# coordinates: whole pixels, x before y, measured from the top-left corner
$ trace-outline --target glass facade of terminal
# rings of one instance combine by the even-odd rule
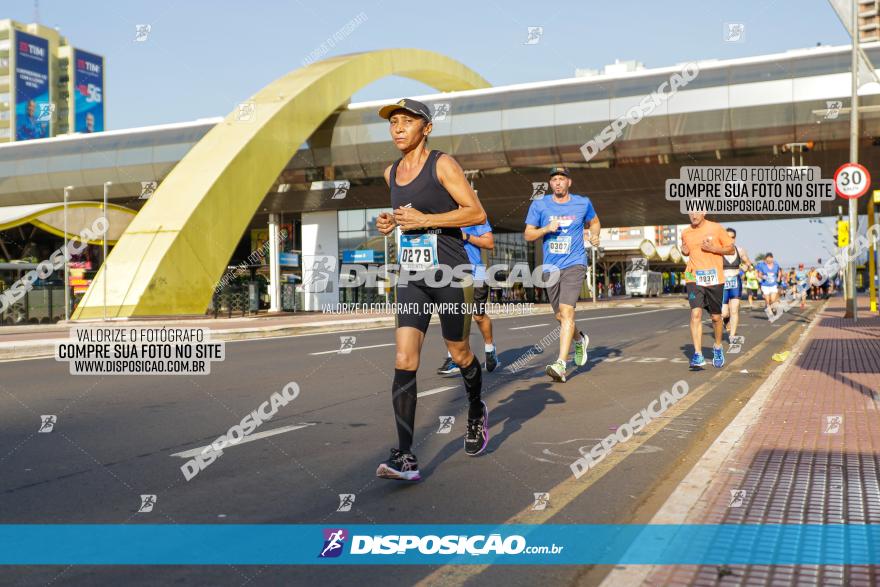
[[[388,239],[376,230],[376,219],[381,212],[391,212],[391,208],[370,208],[368,209],[345,210],[337,211],[339,264],[361,264],[367,267],[378,267],[386,263]],[[385,301],[385,291],[364,285],[354,288],[340,287],[340,303],[376,303]]]

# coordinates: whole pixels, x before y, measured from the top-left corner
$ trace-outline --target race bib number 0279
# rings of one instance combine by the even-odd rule
[[[423,271],[438,265],[437,256],[436,235],[430,234],[424,235],[402,235],[401,239],[400,258],[401,268],[408,271]]]

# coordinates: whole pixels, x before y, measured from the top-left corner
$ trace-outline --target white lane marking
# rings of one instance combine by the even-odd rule
[[[517,330],[534,328],[539,327],[545,327],[551,325],[548,323],[542,323],[540,324],[536,324],[524,326],[510,328],[509,330]]]
[[[235,444],[229,444],[223,449],[225,450],[233,446],[237,446],[260,439],[307,427],[316,425],[314,423],[304,423],[304,424],[284,426],[279,428],[254,433],[244,437],[241,441]],[[190,458],[199,455],[205,449],[211,446],[210,444],[205,446],[200,447],[177,453],[170,455],[182,458]]]
[[[285,335],[266,337],[230,340],[226,340],[227,343],[270,341],[278,339],[294,338],[353,332],[363,332],[375,330],[390,329],[395,329],[396,325],[389,325],[376,328],[363,328],[332,330],[328,331]],[[552,312],[540,312],[531,314],[513,314],[509,315],[499,314],[491,315],[492,320],[503,320],[520,318],[534,316],[548,315],[552,316]],[[670,307],[651,311],[675,310],[688,309],[685,307]],[[640,312],[631,314],[625,314],[622,316],[631,315],[635,315],[647,312]],[[576,310],[579,312],[590,311],[588,310]],[[51,358],[51,355],[47,357],[36,357],[39,358]],[[20,359],[10,359],[9,361],[22,360]],[[601,319],[601,317],[589,319]],[[682,326],[687,328],[688,324]]]
[[[589,318],[584,318],[576,319],[575,322],[605,319],[624,317],[633,316],[650,313],[674,310],[678,310],[680,308],[663,308],[659,309],[644,311],[613,315],[593,317]]]
[[[227,343],[258,342],[274,341],[279,339],[283,339],[355,332],[364,332],[372,330],[393,329],[397,327],[393,325],[383,326],[384,327],[373,328],[345,329],[317,332],[253,338],[232,340],[223,340]],[[0,363],[15,362],[35,360],[53,360],[53,354],[47,354],[42,356],[19,358],[8,358],[0,359]],[[550,313],[542,312],[542,313],[519,315],[506,315],[500,314],[492,315],[492,320],[502,320],[519,318],[529,316],[546,315]],[[602,317],[579,319],[575,321],[608,318],[617,316]],[[673,310],[683,308],[672,307],[654,311]],[[631,314],[624,314],[620,316],[635,315],[648,312],[640,312]],[[751,325],[741,324],[740,328],[758,325]],[[688,328],[689,324],[683,324],[681,328]],[[327,351],[330,352],[339,352],[337,351]],[[578,310],[582,312],[586,310]]]
[[[418,393],[416,397],[422,397],[430,395],[457,388],[459,386],[444,386],[446,387],[441,387],[433,389]]]
[[[382,344],[370,345],[364,346],[351,348],[352,351],[357,350],[361,350],[365,349],[385,347],[389,346],[393,346],[397,343],[386,343]],[[309,355],[315,356],[316,355],[332,354],[334,353],[341,354],[339,349],[335,349],[333,350],[309,353]]]

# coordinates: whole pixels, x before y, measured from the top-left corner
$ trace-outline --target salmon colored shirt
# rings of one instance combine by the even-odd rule
[[[699,228],[689,227],[682,232],[682,242],[689,248],[689,255],[686,271],[686,282],[696,282],[700,285],[708,285],[695,279],[698,271],[705,272],[714,270],[717,277],[716,283],[723,285],[724,281],[723,272],[723,255],[703,251],[701,247],[703,240],[708,236],[712,236],[712,243],[718,247],[726,247],[732,244],[732,240],[725,230],[720,224],[704,219]]]

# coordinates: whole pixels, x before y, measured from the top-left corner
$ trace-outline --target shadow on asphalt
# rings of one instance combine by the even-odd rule
[[[541,352],[533,353],[531,360],[524,366],[518,372],[541,368],[554,361],[557,357],[559,344],[555,341]],[[623,341],[614,346],[594,345],[588,346],[588,359],[596,357],[609,357],[621,355],[623,350],[638,343],[639,339]],[[506,369],[534,348],[533,344],[519,347],[505,350],[498,355],[501,364],[500,371],[506,375],[518,376],[518,374],[512,374]],[[589,371],[592,367],[590,360],[586,365],[577,370],[583,372]],[[573,361],[573,354],[569,358]]]
[[[531,387],[515,391],[506,397],[497,402],[496,406],[490,411],[489,418],[490,430],[497,430],[498,423],[502,423],[501,431],[490,435],[490,439],[485,453],[475,458],[484,457],[486,453],[494,452],[509,438],[521,429],[524,423],[540,415],[548,405],[564,403],[565,399],[556,391],[550,388],[553,384],[549,382],[536,382]],[[462,438],[458,437],[451,440],[427,463],[419,468],[423,479],[427,479],[432,474],[433,470],[454,455],[459,454],[462,450]]]

